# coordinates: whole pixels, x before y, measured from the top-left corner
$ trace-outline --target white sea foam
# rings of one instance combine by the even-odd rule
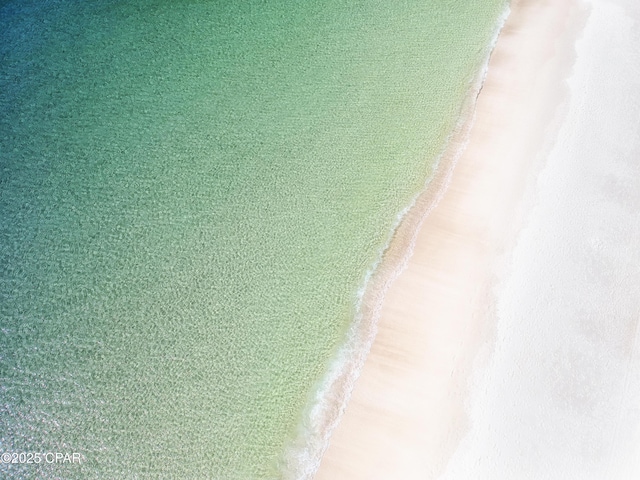
[[[420,228],[425,219],[440,201],[450,182],[457,160],[465,149],[468,139],[468,133],[474,121],[474,107],[487,75],[490,58],[510,11],[508,4],[497,21],[495,33],[487,47],[487,52],[467,95],[467,103],[456,127],[446,140],[444,149],[435,162],[434,174],[427,181],[423,191],[414,197],[408,206],[399,212],[385,244],[366,273],[357,294],[355,317],[347,333],[345,341],[332,362],[326,375],[319,386],[299,428],[298,435],[287,451],[281,467],[282,477],[288,480],[310,480],[317,470],[331,436],[345,409],[356,381],[359,376],[376,334],[376,328],[385,294],[389,287],[405,268],[413,252]],[[409,237],[401,256],[384,274],[384,278],[377,278],[379,285],[372,285],[372,281],[381,268],[386,268],[385,261],[392,243],[400,226],[411,213],[416,216],[410,228]],[[370,304],[370,310],[365,314],[362,307],[366,299]],[[432,183],[437,173],[440,183],[434,191]],[[430,196],[425,203],[425,195]]]

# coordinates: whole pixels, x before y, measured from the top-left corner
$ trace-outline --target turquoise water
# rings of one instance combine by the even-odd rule
[[[22,1],[0,2],[0,451],[81,452],[81,465],[0,465],[3,478],[206,478],[236,480],[278,478],[278,464],[317,382],[321,379],[354,314],[357,292],[401,211],[421,187],[456,118],[468,84],[483,57],[504,1],[257,1],[142,1],[131,4],[114,0],[76,1]]]

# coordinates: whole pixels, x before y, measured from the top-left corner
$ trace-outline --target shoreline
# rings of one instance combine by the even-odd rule
[[[337,410],[327,429],[332,435],[317,472],[309,471],[302,478],[328,479],[359,478],[432,478],[443,469],[465,427],[464,402],[472,361],[489,335],[491,327],[488,321],[494,263],[515,233],[509,226],[523,200],[520,195],[535,168],[537,151],[546,125],[556,114],[563,93],[557,91],[557,81],[566,77],[572,43],[567,41],[579,28],[573,1],[562,2],[562,6],[542,6],[542,23],[552,20],[557,30],[552,42],[563,42],[561,55],[545,52],[555,46],[526,35],[539,66],[551,63],[536,80],[544,84],[539,90],[544,107],[535,109],[537,123],[525,139],[521,130],[517,132],[525,146],[517,163],[501,168],[499,163],[483,160],[481,155],[499,154],[508,159],[511,145],[486,146],[488,139],[500,132],[494,121],[496,96],[500,106],[508,111],[514,93],[500,96],[506,74],[512,74],[507,61],[518,63],[518,55],[511,50],[521,42],[522,20],[532,1],[512,1],[511,14],[502,22],[485,61],[462,109],[457,128],[451,135],[432,178],[403,218],[365,292],[360,313],[369,336],[375,338],[353,391],[338,380],[346,405],[344,416]],[[523,115],[528,116],[530,99],[521,89],[514,95]],[[328,397],[340,404],[339,391]],[[429,321],[438,315],[443,327]],[[498,193],[506,185],[511,185],[508,194]],[[546,26],[537,25],[537,33]]]
[[[510,13],[510,6],[508,1],[498,19],[491,41],[487,45],[484,56],[471,80],[453,129],[444,142],[443,147],[423,188],[398,215],[398,221],[389,234],[388,240],[379,257],[366,274],[357,298],[356,315],[347,332],[347,338],[315,394],[315,400],[304,417],[312,426],[303,423],[293,444],[289,446],[281,466],[285,478],[291,480],[309,480],[316,478],[316,474],[331,438],[343,415],[376,336],[380,314],[386,293],[395,280],[402,274],[413,252],[418,234],[425,219],[440,201],[447,189],[457,162],[465,150],[474,121],[478,97],[482,91],[494,49]]]

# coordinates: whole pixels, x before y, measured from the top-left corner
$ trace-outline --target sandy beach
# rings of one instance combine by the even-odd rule
[[[469,426],[440,480],[486,479],[629,480],[640,478],[640,331],[640,80],[640,9],[637,2],[622,0],[592,0],[584,2],[589,12],[575,47],[575,61],[567,81],[568,95],[548,149],[544,151],[544,166],[537,176],[531,204],[493,292],[494,332],[487,363],[474,371],[466,408]]]
[[[424,216],[406,267],[386,291],[378,323],[378,333],[343,416],[333,435],[314,479],[318,480],[397,479],[460,478],[477,478],[473,467],[479,458],[460,453],[460,445],[478,421],[472,414],[470,382],[493,361],[498,324],[497,289],[510,267],[511,253],[536,199],[536,178],[544,165],[570,109],[568,84],[576,59],[575,47],[591,12],[588,4],[572,0],[515,0],[489,61],[487,77],[475,103],[475,111],[452,144],[442,167],[456,163],[451,176],[443,179],[439,187],[425,193],[412,215]],[[465,469],[456,473],[447,467],[462,454]],[[487,478],[526,478],[521,476],[491,477],[491,468],[486,469]]]

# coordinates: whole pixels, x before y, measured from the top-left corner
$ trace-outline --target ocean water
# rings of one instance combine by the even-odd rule
[[[238,480],[279,478],[279,462],[353,317],[366,272],[379,258],[399,213],[423,186],[454,123],[504,4],[503,0],[461,1],[223,1],[12,0],[0,2],[0,452],[80,452],[82,464],[0,464],[2,478],[204,478]]]

